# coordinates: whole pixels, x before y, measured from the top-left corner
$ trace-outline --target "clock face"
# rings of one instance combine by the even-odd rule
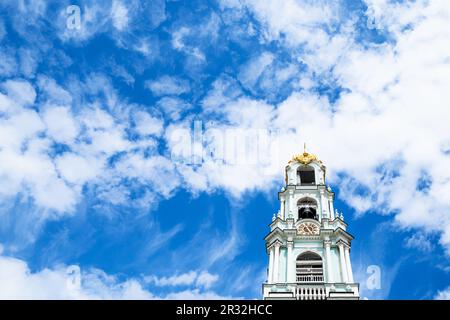
[[[317,235],[319,234],[319,230],[318,226],[312,223],[305,222],[305,223],[300,224],[298,228],[298,231],[300,235]]]

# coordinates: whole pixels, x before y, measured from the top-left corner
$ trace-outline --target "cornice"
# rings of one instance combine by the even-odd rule
[[[275,239],[275,240],[266,246],[266,250],[267,252],[270,251],[271,248],[276,244],[277,244],[281,247],[283,244],[283,242],[278,239]]]
[[[267,241],[272,237],[275,237],[273,236],[280,234],[278,235],[282,235],[283,234],[283,230],[281,230],[281,229],[277,227],[274,229],[268,234],[264,237],[264,240]]]
[[[339,227],[338,228],[334,230],[333,235],[337,238],[341,236],[345,239],[349,241],[349,242],[353,240],[354,238],[354,236],[349,233],[345,230]]]
[[[285,223],[285,221],[281,219],[281,218],[277,216],[268,226],[271,228],[278,222]]]
[[[345,221],[338,216],[335,216],[333,220],[329,222],[331,223],[329,224],[334,224],[335,222],[335,220],[339,220],[341,223],[345,225],[346,228],[348,225]]]
[[[296,238],[294,239],[298,240],[296,239],[305,240],[321,240],[321,238],[320,234],[318,235],[301,235],[297,233]]]

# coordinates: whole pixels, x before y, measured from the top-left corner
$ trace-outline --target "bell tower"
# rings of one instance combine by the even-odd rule
[[[325,182],[326,168],[322,162],[314,155],[307,152],[305,147],[303,154],[295,155],[285,168],[285,185],[278,194],[280,202],[280,211],[273,216],[269,233],[265,238],[267,252],[269,256],[268,276],[266,281],[263,285],[263,293],[264,299],[288,299],[307,300],[330,299],[359,299],[359,284],[354,282],[350,256],[351,242],[354,238],[346,231],[347,225],[344,221],[343,214],[333,208],[334,194]]]

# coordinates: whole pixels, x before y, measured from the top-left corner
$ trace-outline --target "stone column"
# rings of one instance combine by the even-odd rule
[[[295,283],[295,262],[293,259],[293,243],[292,239],[290,242],[288,239],[287,244],[287,282],[290,283]]]
[[[331,195],[329,198],[330,215],[330,220],[334,220],[334,208],[333,199]]]
[[[326,240],[324,241],[325,249],[326,264],[327,272],[327,282],[329,283],[333,283],[334,281],[333,276],[333,272],[331,258],[331,242],[330,240]]]
[[[288,218],[291,213],[293,218],[295,217],[295,213],[293,209],[295,208],[295,211],[297,207],[295,203],[294,205],[294,194],[293,190],[289,190],[289,199]]]
[[[325,217],[329,218],[328,212],[328,202],[325,197],[325,190],[321,189],[320,192],[320,198],[321,206],[320,206],[321,211],[319,217],[319,221],[320,221]],[[327,214],[326,215],[326,216],[323,215]]]
[[[274,246],[271,246],[269,249],[269,260],[268,277],[268,283],[273,283],[273,276],[274,258]]]
[[[280,245],[278,242],[274,244],[275,248],[274,253],[274,259],[273,276],[273,283],[277,283],[279,280],[279,259],[280,249]]]
[[[340,259],[340,264],[341,270],[342,282],[347,283],[348,281],[348,276],[346,264],[345,259],[344,247],[343,243],[340,242],[338,245],[339,249]]]
[[[345,246],[345,257],[347,269],[348,279],[349,282],[352,283],[354,282],[352,269],[350,257],[350,248],[347,246]]]
[[[285,199],[283,199],[282,198],[280,207],[281,215],[282,219],[284,220],[286,219],[285,212]]]

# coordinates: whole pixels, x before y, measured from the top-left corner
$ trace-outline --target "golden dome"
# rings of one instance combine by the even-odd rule
[[[304,144],[304,151],[302,154],[298,154],[293,156],[292,160],[289,161],[289,163],[296,162],[298,162],[304,165],[306,165],[312,162],[312,161],[316,161],[322,164],[322,161],[319,160],[316,155],[309,153],[306,150],[306,144]]]
[[[307,152],[306,149],[306,145],[305,143],[303,153],[295,155],[293,157],[288,163],[288,164],[285,169],[285,177],[286,185],[288,182],[288,177],[287,172],[290,167],[291,163],[297,162],[303,164],[303,165],[307,165],[314,161],[318,163],[322,170],[323,170],[324,178],[325,180],[325,176],[326,168],[322,161],[318,159],[316,155]]]
[[[294,156],[290,162],[290,163],[296,161],[306,165],[312,162],[312,161],[316,161],[321,162],[314,154],[311,154],[305,151],[301,154],[294,155]]]

